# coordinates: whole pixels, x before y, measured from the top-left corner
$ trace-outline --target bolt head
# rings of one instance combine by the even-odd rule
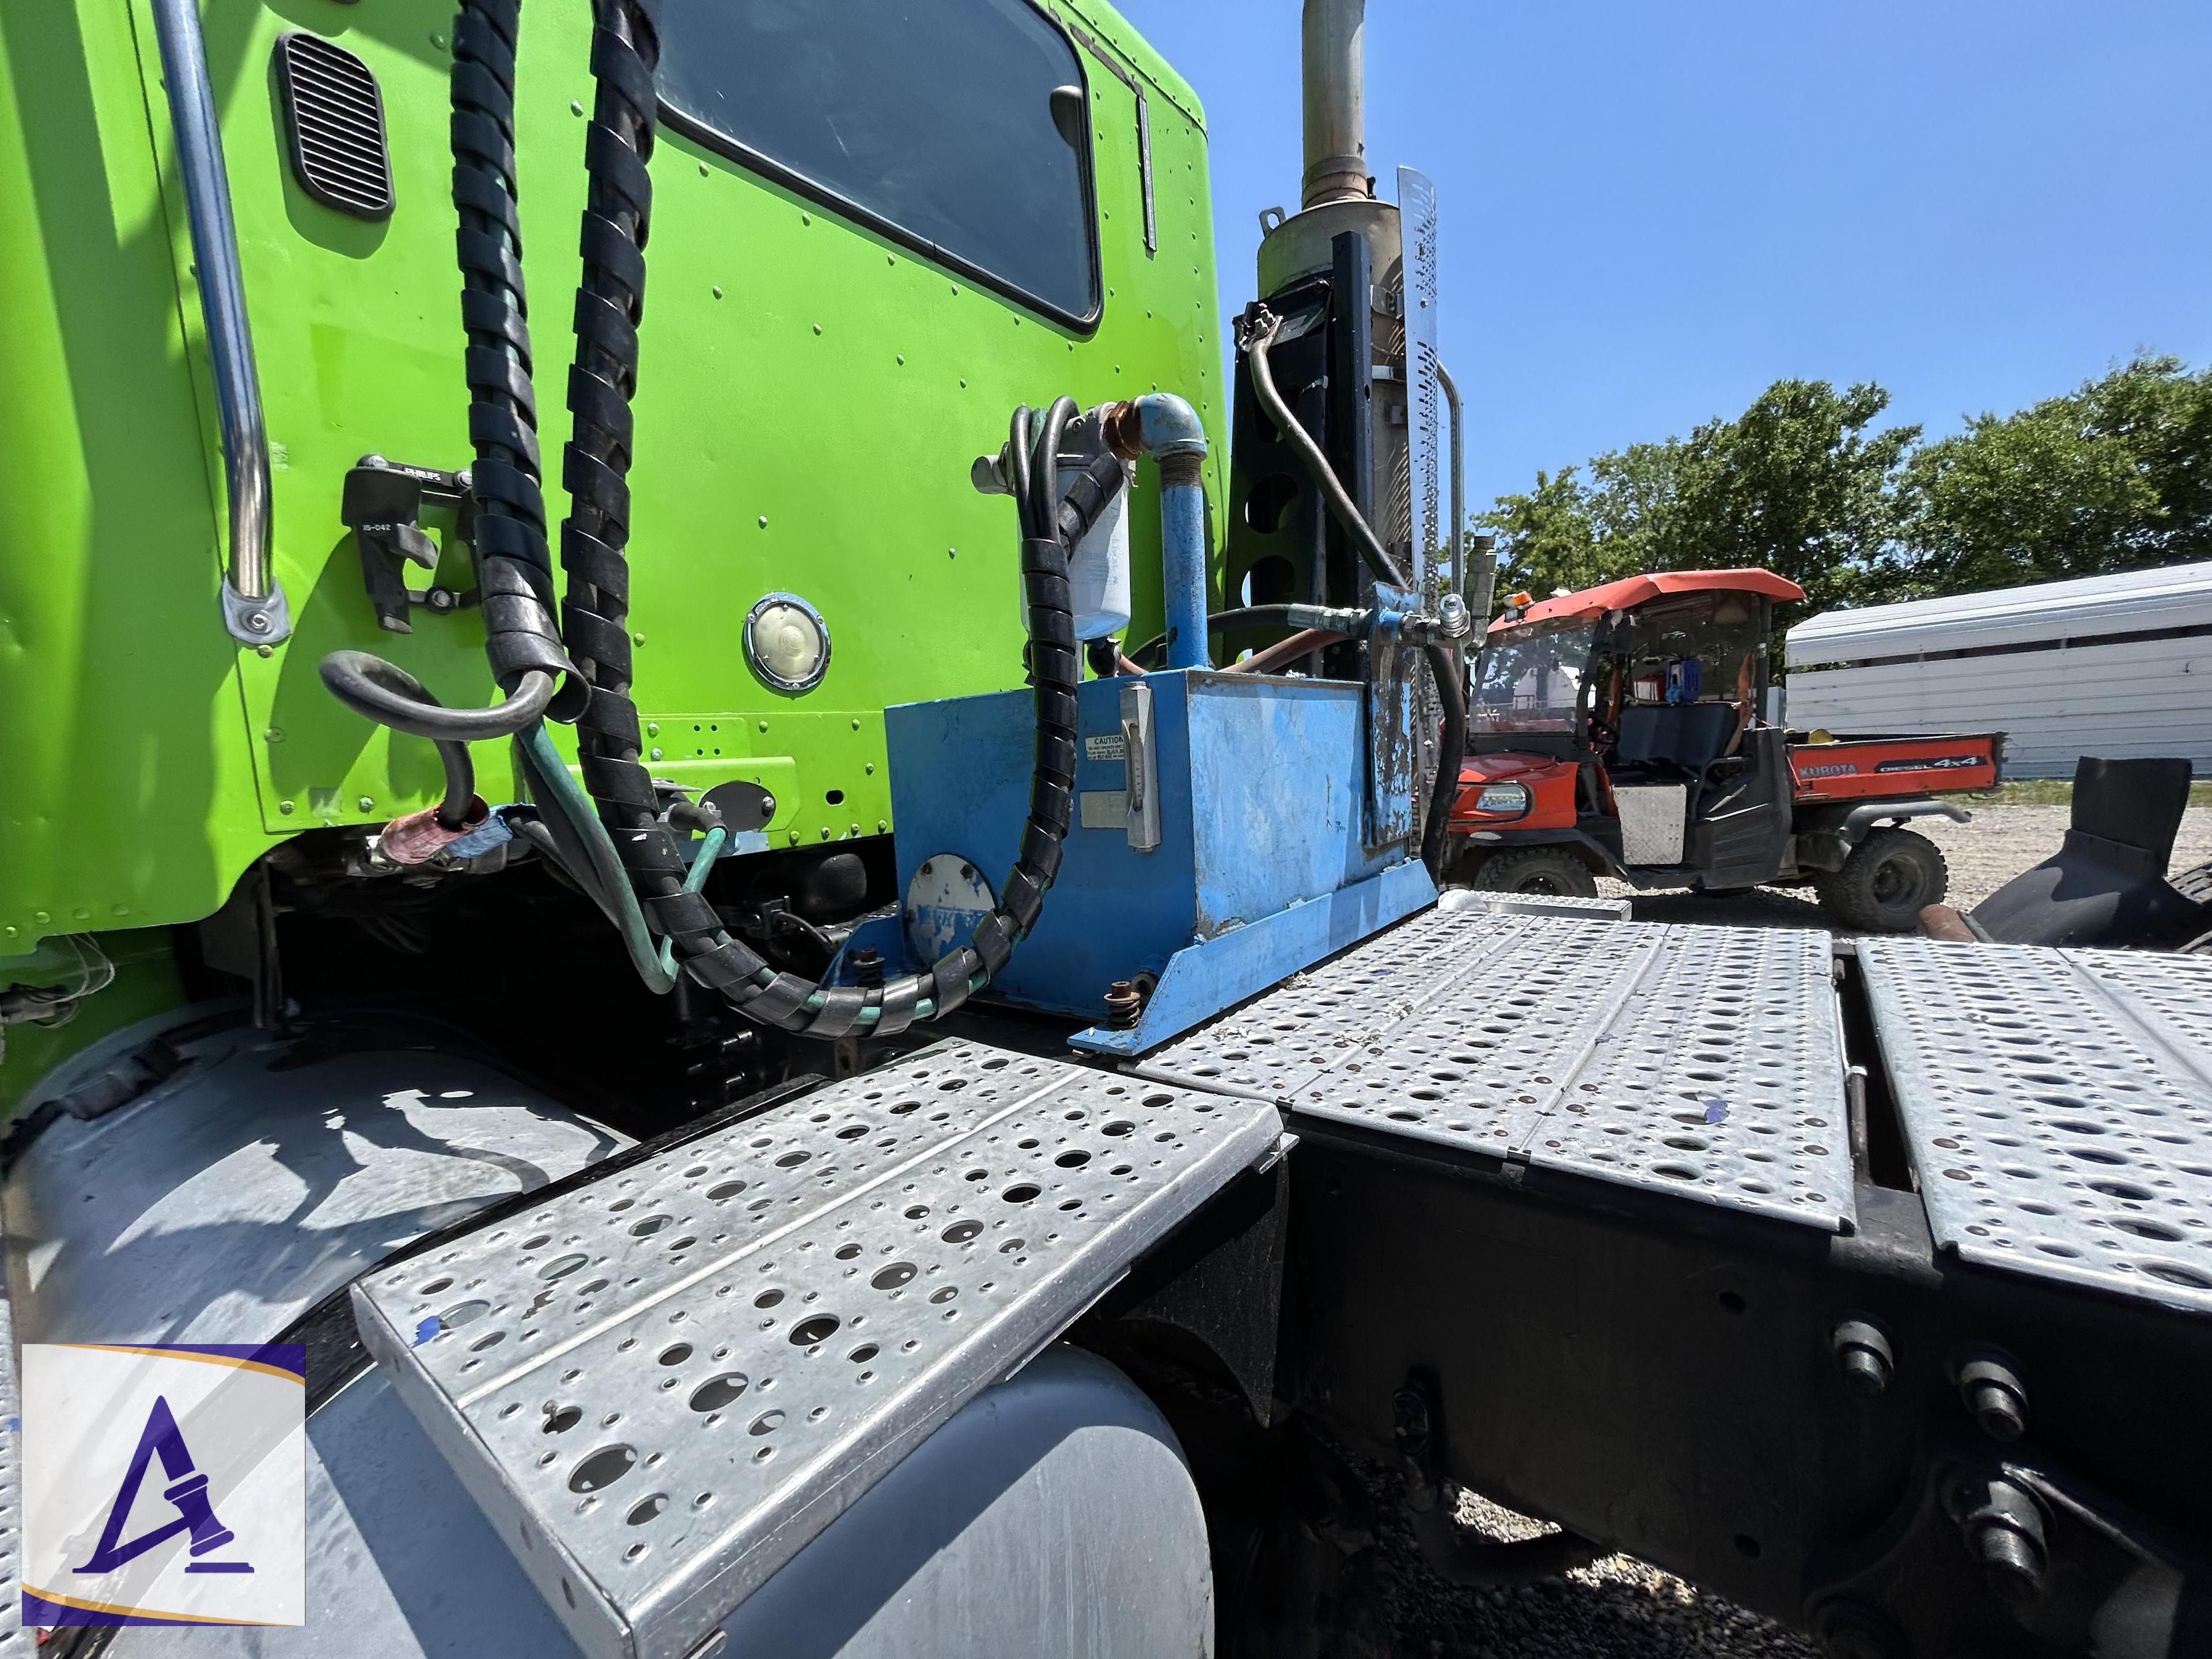
[[[1889,1381],[1889,1368],[1878,1355],[1862,1348],[1851,1348],[1844,1353],[1840,1359],[1842,1375],[1846,1386],[1852,1393],[1869,1399],[1885,1392]]]
[[[265,634],[270,631],[273,624],[271,619],[264,611],[248,612],[244,620],[248,631],[257,634]]]
[[[1846,1388],[1863,1397],[1877,1396],[1886,1390],[1894,1370],[1894,1357],[1886,1332],[1869,1319],[1856,1318],[1841,1321],[1832,1334],[1832,1350]]]
[[[1986,1525],[1976,1528],[1972,1543],[1993,1593],[2009,1607],[2019,1607],[2033,1602],[2040,1593],[2044,1577],[2042,1553],[2033,1540],[2008,1526]]]
[[[1980,1427],[1994,1438],[2006,1442],[2019,1440],[2026,1431],[2025,1404],[2009,1390],[1994,1382],[1983,1382],[1969,1391],[1966,1403]]]
[[[2018,1440],[2025,1431],[2029,1412],[2026,1388],[2021,1378],[2003,1359],[1985,1353],[1961,1366],[1957,1381],[1964,1404],[1984,1432],[2001,1442]]]

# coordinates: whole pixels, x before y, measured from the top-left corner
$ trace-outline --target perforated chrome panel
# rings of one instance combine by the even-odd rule
[[[1628,921],[1633,917],[1632,902],[1626,898],[1585,897],[1561,895],[1492,891],[1466,888],[1450,888],[1439,896],[1437,905],[1443,910],[1486,910],[1494,912]]]
[[[1443,498],[1442,439],[1443,399],[1438,369],[1440,285],[1437,205],[1434,183],[1417,170],[1401,166],[1397,171],[1402,251],[1402,283],[1408,401],[1407,436],[1413,586],[1425,599],[1456,586],[1456,556],[1449,550]]]
[[[1662,1190],[1686,1190],[1730,1207],[1796,1218],[1853,1216],[1849,1132],[1841,1085],[1844,1064],[1826,934],[1797,930],[1670,927],[1650,968],[1595,1045],[1595,1052],[1529,1146],[1530,1161]]]
[[[1115,1282],[1137,1256],[1277,1143],[1280,1121],[1271,1107],[965,1044],[946,1044],[822,1091],[367,1279],[356,1288],[356,1312],[371,1349],[587,1653],[680,1659],[756,1586],[969,1397],[1019,1367]]]
[[[1808,931],[1642,926],[1578,918],[1442,908],[1367,944],[1150,1057],[1143,1073],[1267,1097],[1297,1112],[1836,1231],[1854,1223],[1841,1036],[1826,933]]]
[[[1881,1048],[1936,1238],[1971,1261],[2212,1311],[2212,959],[1885,939],[1859,944]]]
[[[21,1404],[12,1309],[0,1283],[0,1659],[32,1659],[38,1647],[33,1635],[21,1624],[21,1568],[23,1558]]]
[[[1321,1078],[1449,987],[1455,978],[1527,933],[1524,917],[1498,918],[1506,925],[1470,930],[1463,917],[1439,907],[1407,921],[1314,969],[1291,976],[1281,988],[1234,1014],[1153,1052],[1139,1068],[1139,1074],[1207,1089],[1248,1094],[1282,1104],[1304,1098]]]

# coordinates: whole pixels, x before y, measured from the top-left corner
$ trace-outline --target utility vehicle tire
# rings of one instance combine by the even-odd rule
[[[1571,853],[1557,847],[1537,847],[1493,854],[1475,870],[1472,884],[1477,890],[1592,898],[1597,895],[1596,881],[1587,866]]]
[[[1819,876],[1814,885],[1822,908],[1834,921],[1861,931],[1902,933],[1916,930],[1921,908],[1942,902],[1948,889],[1948,867],[1941,850],[1927,837],[1909,830],[1887,827],[1872,831],[1850,854],[1840,870]]]

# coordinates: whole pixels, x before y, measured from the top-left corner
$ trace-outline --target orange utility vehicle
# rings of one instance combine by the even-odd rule
[[[1758,884],[1813,884],[1832,917],[1852,928],[1903,931],[1945,893],[1948,871],[1936,845],[1901,824],[1931,813],[1965,822],[1968,814],[1933,793],[1992,787],[2000,779],[2002,735],[1844,737],[1791,732],[1764,720],[1773,604],[1804,597],[1797,584],[1762,568],[1663,573],[1637,576],[1535,603],[1521,594],[1491,625],[1472,675],[1468,745],[1452,819],[1455,878],[1481,889],[1589,896],[1601,874],[1641,887],[1734,893]]]

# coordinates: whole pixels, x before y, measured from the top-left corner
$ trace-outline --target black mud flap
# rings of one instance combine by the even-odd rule
[[[1967,924],[1987,942],[2077,946],[2173,946],[2212,927],[2212,908],[2177,890],[2164,878],[2188,799],[2192,768],[2186,759],[2110,760],[2083,757],[2077,763],[2069,829],[2057,854],[2005,884],[1971,912]]]

